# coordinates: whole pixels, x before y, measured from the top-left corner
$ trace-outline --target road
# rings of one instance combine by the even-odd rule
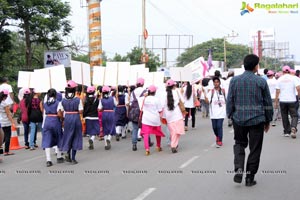
[[[286,200],[299,198],[300,192],[299,188],[300,182],[300,136],[295,139],[281,137],[282,128],[281,121],[265,135],[260,167],[259,171],[256,177],[257,185],[250,187],[245,187],[244,182],[240,184],[233,183],[233,130],[226,126],[227,121],[224,122],[224,144],[222,148],[215,148],[210,119],[203,119],[198,112],[196,123],[196,129],[190,130],[180,139],[178,154],[172,154],[164,138],[162,142],[163,152],[156,152],[153,146],[150,155],[146,157],[142,142],[138,142],[138,151],[132,152],[130,135],[119,142],[113,141],[111,150],[104,151],[104,141],[95,141],[95,150],[88,150],[88,138],[84,138],[84,149],[77,154],[78,165],[72,165],[68,163],[57,164],[53,153],[52,158],[54,166],[47,168],[44,151],[40,148],[34,151],[22,149],[15,151],[16,155],[4,157],[4,161],[0,165],[1,199],[41,199],[45,200],[76,199],[147,200],[171,199],[175,200],[188,199],[202,200],[219,199],[227,200],[235,199]],[[18,140],[23,144],[21,135]],[[40,145],[41,136],[37,138]]]

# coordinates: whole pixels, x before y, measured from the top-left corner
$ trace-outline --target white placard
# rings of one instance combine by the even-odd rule
[[[104,85],[109,86],[117,86],[117,67],[106,67],[105,72]]]
[[[173,81],[182,81],[181,78],[181,72],[183,69],[183,67],[170,67],[170,76]]]
[[[164,72],[154,72],[154,78],[153,85],[158,86],[156,87],[163,85],[164,85]]]
[[[190,68],[184,68],[184,69],[180,71],[181,81],[187,81],[191,82],[193,79],[192,73],[192,69]]]
[[[130,69],[130,63],[128,62],[107,62],[106,67],[109,68],[117,68],[117,77],[116,75],[117,80],[117,84],[120,85],[128,85],[129,81]]]
[[[34,91],[39,93],[46,92],[51,88],[50,81],[50,70],[47,68],[43,68],[45,69],[35,69],[33,75],[32,73],[30,84],[30,88],[34,88]]]
[[[185,69],[189,68],[192,76],[191,79],[192,80],[184,80],[187,81],[191,81],[189,82],[194,83],[202,79],[206,76],[206,74],[208,71],[208,65],[204,59],[205,58],[201,57],[191,62],[184,67]],[[184,77],[187,78],[189,77]]]
[[[63,91],[65,90],[66,82],[66,76],[65,69],[64,65],[61,65],[57,66],[48,68],[50,71],[51,84],[51,88],[53,88],[57,91]]]
[[[91,85],[90,70],[90,65],[86,63],[75,61],[71,61],[71,72],[72,80],[79,84],[86,85],[86,86],[90,86]]]
[[[30,87],[31,74],[34,72],[20,71],[18,73],[18,83],[17,85],[20,89],[21,87],[28,88]]]
[[[101,67],[97,66],[94,66],[93,69],[93,85],[102,85],[102,87],[104,83],[105,69],[107,68],[100,66]]]
[[[56,51],[45,51],[44,54],[44,66],[47,67],[51,67],[55,66],[62,65],[65,67],[70,67],[70,64],[71,56],[69,52],[70,51],[64,50],[58,50]]]

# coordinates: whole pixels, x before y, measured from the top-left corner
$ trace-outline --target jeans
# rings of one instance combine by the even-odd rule
[[[253,179],[258,170],[259,166],[262,147],[264,134],[264,123],[261,123],[257,125],[249,126],[240,126],[233,122],[234,132],[234,137],[235,143],[233,147],[234,153],[234,169],[236,172],[238,168],[242,168],[244,172],[245,152],[245,147],[246,149],[249,143],[249,146],[250,152],[248,156],[246,167],[246,178],[250,178]],[[249,136],[249,141],[248,139]]]
[[[5,144],[4,151],[5,153],[9,152],[10,143],[11,135],[11,126],[7,126],[9,127],[2,127],[4,133],[4,137],[3,141]]]
[[[37,130],[38,128],[41,129],[42,123],[43,122],[30,122],[30,142],[29,146],[33,148],[35,143],[35,139],[37,134]]]
[[[290,134],[291,132],[291,128],[295,128],[297,131],[298,115],[296,108],[296,102],[292,102],[288,103],[284,102],[280,102],[280,107],[282,119],[283,126],[284,130],[284,134]],[[288,118],[288,115],[290,114],[292,121],[291,119],[291,124]]]
[[[28,123],[26,122],[22,122],[24,129],[24,140],[25,146],[29,146],[28,137],[29,139],[29,129],[30,125],[29,127],[29,121]]]
[[[137,144],[138,131],[139,127],[138,129],[138,123],[134,122],[132,122],[132,144]]]
[[[190,110],[191,112],[192,122],[192,126],[194,129],[195,125],[195,114],[196,108],[185,108],[187,113],[185,117],[185,124],[186,128],[188,125],[188,121]]]
[[[223,134],[223,124],[224,118],[220,119],[211,119],[212,123],[212,126],[215,136],[219,139],[217,140],[222,142]]]

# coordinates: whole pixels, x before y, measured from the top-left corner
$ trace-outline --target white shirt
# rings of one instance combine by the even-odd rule
[[[11,122],[7,116],[7,114],[5,110],[5,106],[6,107],[10,105],[5,102],[7,101],[2,101],[0,104],[0,118],[1,122],[0,120],[1,127],[7,127],[12,125]]]
[[[280,102],[295,102],[296,100],[296,95],[295,88],[300,85],[299,81],[298,81],[296,76],[293,76],[289,74],[285,74],[278,79],[276,89],[278,89],[280,90],[280,94],[279,96]]]
[[[11,93],[13,92],[12,87],[12,86],[6,83],[4,83],[0,85],[0,91],[7,90],[9,91],[9,94],[6,100],[5,101],[8,105],[12,105],[13,104],[13,100],[11,99],[10,94]]]
[[[160,101],[157,97],[153,96],[147,96],[146,98],[144,97],[140,97],[138,98],[140,109],[142,109],[143,112],[142,123],[146,125],[153,126],[159,126],[161,125],[160,116],[159,111],[160,113],[163,109],[163,107],[160,102]],[[141,108],[142,106],[143,104],[143,108]],[[143,102],[143,100],[144,101],[144,105]],[[145,102],[144,100],[145,99]]]
[[[174,110],[169,110],[167,104],[167,96],[166,94],[164,105],[164,117],[166,118],[167,122],[167,123],[171,123],[178,120],[183,119],[183,116],[180,109],[178,104],[180,98],[183,102],[183,98],[176,89],[173,89],[172,91],[174,102]]]
[[[275,99],[276,92],[277,80],[274,78],[270,79],[267,79],[267,83],[269,87],[269,89],[271,96],[272,99]]]
[[[183,91],[184,102],[185,108],[195,108],[194,101],[194,91],[195,93],[193,86],[192,89],[192,93],[189,99],[187,99],[186,92],[186,87],[183,88],[184,93]]]
[[[213,89],[214,91],[214,93],[212,98],[211,100],[212,90],[211,90],[207,93],[207,97],[210,105],[209,113],[210,111],[210,118],[213,119],[224,119],[226,116],[226,103],[225,99],[224,94],[221,94],[220,96],[219,92]],[[220,103],[221,107],[219,105]]]
[[[232,76],[230,77],[224,81],[224,83],[223,87],[225,90],[225,95],[227,99],[227,96],[229,88],[230,82],[233,77]]]

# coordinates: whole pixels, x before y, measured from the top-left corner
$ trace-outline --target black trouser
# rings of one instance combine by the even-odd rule
[[[4,134],[3,144],[4,142],[5,144],[4,152],[6,153],[9,152],[10,143],[11,135],[11,126],[7,126],[9,127],[2,127]]]
[[[282,119],[283,126],[284,130],[284,134],[290,134],[291,132],[291,128],[295,128],[297,131],[298,115],[296,108],[296,102],[292,102],[288,103],[284,102],[280,102],[280,107]],[[292,121],[291,119],[291,124],[288,118],[288,115],[290,114]]]
[[[246,177],[249,178],[254,178],[254,177],[258,170],[260,161],[260,157],[262,148],[264,133],[264,123],[261,123],[257,125],[249,126],[240,126],[233,122],[234,132],[235,145],[233,146],[234,154],[234,167],[236,172],[238,168],[242,168],[244,172],[245,152],[245,147],[246,149],[249,143],[249,146],[250,152],[248,156],[246,167]],[[249,135],[249,139],[248,141],[248,137]]]
[[[192,126],[194,129],[195,125],[195,114],[196,108],[185,108],[187,113],[185,117],[185,126],[189,126],[188,125],[189,112],[191,112],[192,122]]]

